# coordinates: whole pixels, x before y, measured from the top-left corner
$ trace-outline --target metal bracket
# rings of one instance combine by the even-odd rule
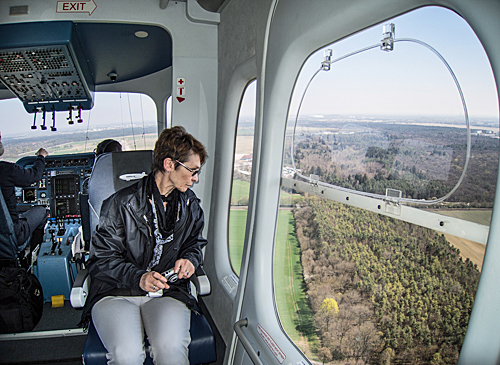
[[[383,26],[383,38],[380,45],[381,50],[388,51],[386,52],[393,51],[394,49],[395,27],[395,23],[390,23]]]
[[[401,205],[400,200],[402,196],[402,192],[403,191],[394,189],[386,188],[386,194],[384,200],[386,204],[385,205],[385,212],[388,213],[399,216],[401,213]]]
[[[310,174],[309,180],[309,184],[312,186],[318,186],[318,183],[320,179],[319,175],[314,174]]]
[[[331,67],[332,59],[333,52],[332,49],[328,49],[324,51],[324,59],[321,64],[321,69],[324,71],[329,71]]]

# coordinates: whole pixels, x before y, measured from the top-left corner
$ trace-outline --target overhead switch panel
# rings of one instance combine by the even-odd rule
[[[92,108],[94,87],[91,75],[71,22],[50,22],[48,23],[32,23],[4,25],[0,26],[0,78],[3,84],[17,96],[23,103],[26,110],[30,113],[41,111],[62,111],[72,109],[82,109],[87,110]],[[7,31],[10,37],[3,37]]]

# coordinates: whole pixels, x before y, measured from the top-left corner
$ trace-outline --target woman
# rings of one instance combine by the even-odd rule
[[[98,227],[93,236],[87,266],[92,279],[90,291],[82,317],[83,325],[88,324],[90,313],[95,327],[107,351],[108,364],[142,364],[145,358],[144,331],[150,343],[150,353],[156,364],[188,364],[188,346],[190,342],[190,310],[196,302],[189,292],[189,278],[202,261],[202,248],[207,242],[201,235],[204,224],[203,213],[198,199],[190,187],[197,182],[200,169],[206,158],[206,151],[203,145],[181,127],[177,126],[162,131],[155,145],[152,172],[137,183],[114,194],[103,203]],[[177,274],[178,280],[171,284],[161,273],[171,269]]]

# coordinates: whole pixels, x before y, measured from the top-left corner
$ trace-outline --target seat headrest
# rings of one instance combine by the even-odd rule
[[[113,181],[115,190],[117,191],[134,183],[151,172],[151,170],[153,159],[153,151],[149,150],[142,150],[138,151],[130,151],[114,152],[111,154],[113,171]]]
[[[153,151],[149,150],[141,150],[137,151],[126,151],[107,153],[99,155],[96,159],[94,165],[89,181],[89,190],[88,192],[89,198],[91,233],[95,228],[99,219],[101,206],[103,201],[117,191],[133,184],[143,177],[150,173],[152,165],[153,155]]]

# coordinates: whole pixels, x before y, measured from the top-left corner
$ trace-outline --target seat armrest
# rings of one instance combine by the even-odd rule
[[[201,266],[199,266],[196,270],[194,275],[190,278],[191,282],[195,285],[197,295],[203,296],[211,293],[211,287],[210,282],[205,272]]]
[[[70,302],[73,308],[80,308],[84,306],[88,295],[90,284],[90,276],[87,269],[81,269],[78,273],[73,285],[70,295]]]
[[[85,242],[83,238],[83,230],[81,226],[78,228],[78,232],[77,234],[74,238],[72,244],[72,257],[74,258],[78,256],[82,256],[86,254],[85,246]]]

